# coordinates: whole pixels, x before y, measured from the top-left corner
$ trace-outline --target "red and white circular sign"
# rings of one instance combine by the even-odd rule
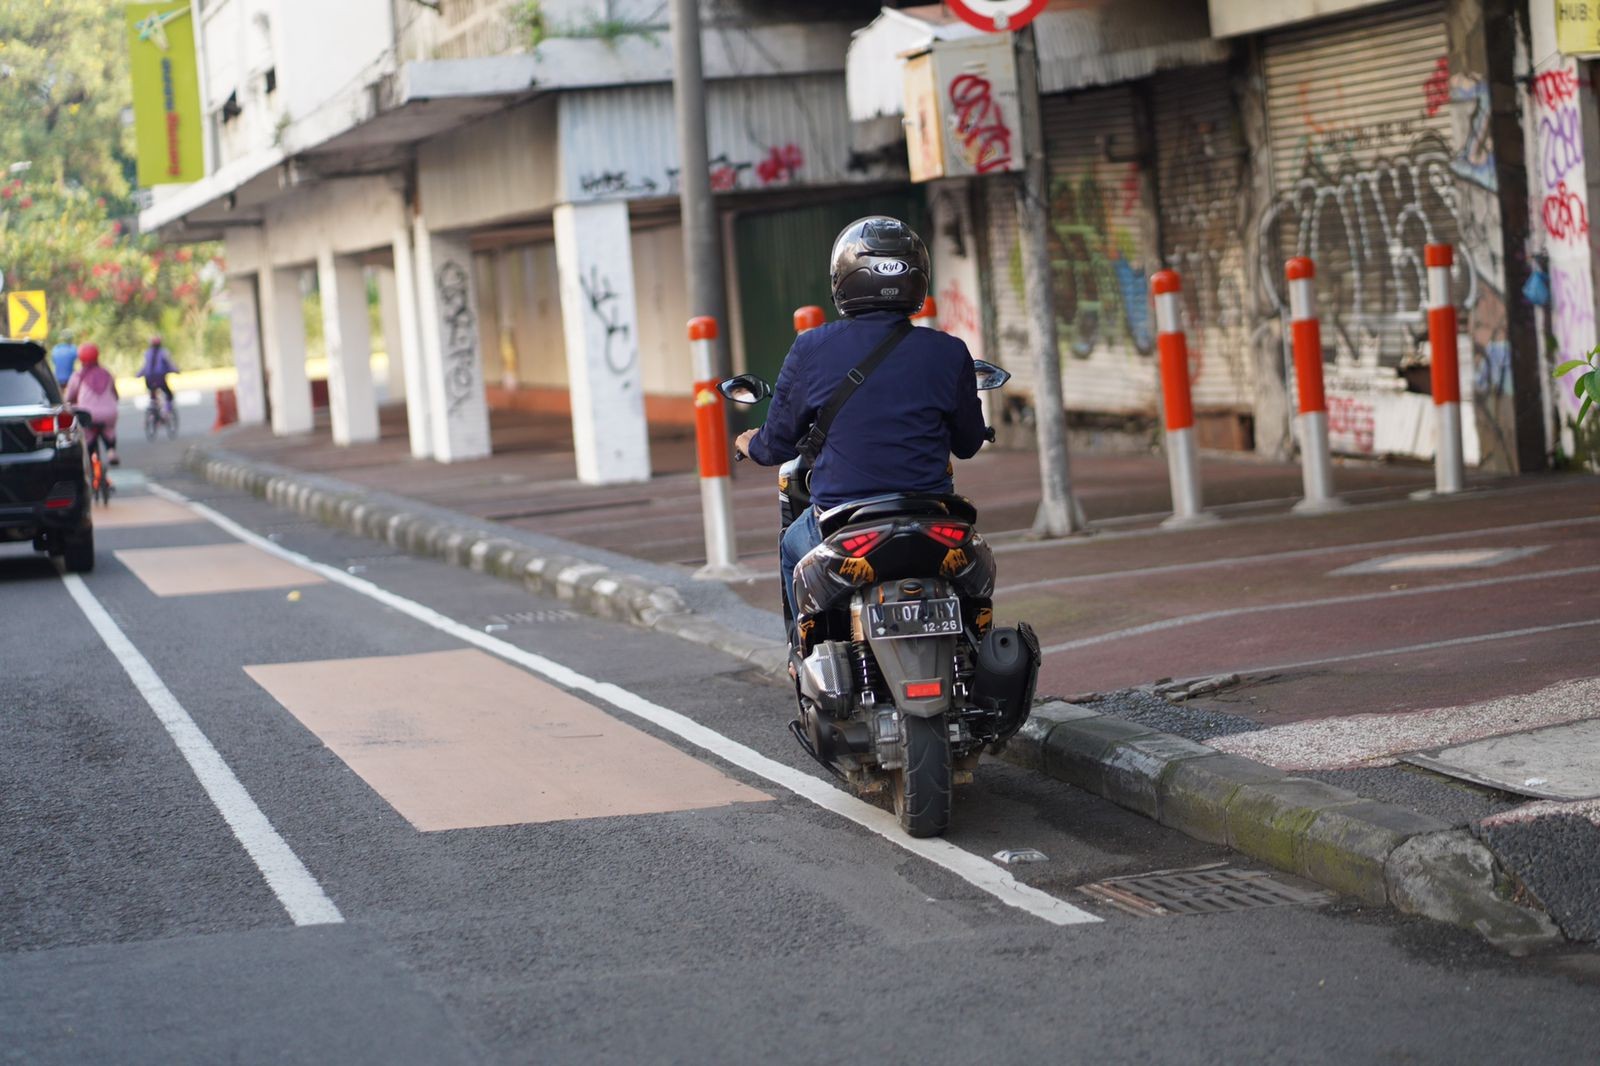
[[[1047,6],[1049,0],[945,0],[946,4],[962,20],[982,30],[990,32],[1001,32],[1018,30],[1025,26]]]

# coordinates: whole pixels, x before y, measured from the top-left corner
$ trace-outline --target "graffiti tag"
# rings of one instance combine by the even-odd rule
[[[1571,105],[1562,105],[1540,120],[1540,146],[1541,174],[1546,188],[1554,189],[1564,178],[1583,163],[1581,119],[1578,108]]]
[[[954,135],[961,145],[967,161],[978,175],[1009,169],[1012,163],[1012,132],[1006,123],[1003,111],[993,98],[992,85],[988,79],[976,74],[965,73],[952,80],[948,89],[948,96],[954,111]]]
[[[637,360],[637,348],[628,342],[631,336],[631,326],[622,321],[623,310],[619,301],[619,295],[609,279],[601,275],[598,267],[591,267],[587,276],[580,276],[580,285],[590,311],[604,328],[603,354],[606,367],[615,375],[621,377],[629,372]],[[620,337],[621,345],[615,344]]]
[[[1552,238],[1561,241],[1586,239],[1589,233],[1589,223],[1585,201],[1563,181],[1557,187],[1556,191],[1545,197],[1543,205],[1543,217],[1546,230]]]
[[[1423,84],[1426,112],[1429,118],[1435,117],[1438,113],[1450,100],[1450,76],[1448,58],[1440,55],[1436,60],[1435,69]]]
[[[1559,68],[1537,74],[1532,81],[1533,92],[1538,105],[1547,110],[1554,110],[1563,105],[1572,103],[1577,99],[1578,85],[1576,71],[1563,68]]]
[[[448,400],[447,414],[454,415],[472,396],[476,385],[477,347],[476,318],[471,304],[468,274],[460,263],[448,259],[438,270],[436,285],[441,317],[445,329],[444,346],[446,395]]]
[[[757,176],[764,186],[793,180],[805,163],[805,155],[797,144],[789,143],[771,148],[768,154],[756,167]]]
[[[1327,399],[1329,430],[1330,436],[1347,450],[1363,453],[1372,453],[1375,446],[1375,410],[1369,402],[1353,398],[1330,395]]]
[[[636,182],[624,171],[605,171],[598,173],[581,175],[580,180],[580,187],[585,194],[591,196],[620,195],[649,195],[658,192],[658,184],[654,179],[646,177]]]

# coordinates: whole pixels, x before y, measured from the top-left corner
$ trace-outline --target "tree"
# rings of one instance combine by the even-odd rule
[[[227,354],[226,326],[214,310],[214,298],[222,280],[215,245],[162,249],[153,237],[134,233],[132,128],[124,118],[132,102],[122,5],[95,0],[30,0],[0,4],[0,265],[10,287],[45,290],[53,329],[73,328],[79,340],[95,340],[113,370],[132,371],[149,336],[160,332],[182,366],[201,366]]]
[[[123,117],[132,103],[122,5],[95,0],[31,0],[0,5],[0,172],[25,161],[34,180],[80,185],[107,199],[116,215],[126,213],[133,172],[132,128]]]

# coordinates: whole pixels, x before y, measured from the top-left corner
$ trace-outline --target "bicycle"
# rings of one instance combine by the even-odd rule
[[[178,414],[175,406],[170,399],[164,399],[160,392],[151,394],[145,413],[144,428],[147,440],[153,442],[164,424],[169,440],[176,437],[178,430]]]
[[[103,435],[103,423],[90,423],[94,434],[93,447],[89,455],[90,497],[102,506],[108,506],[114,487],[107,472],[107,464],[105,460],[105,445]]]

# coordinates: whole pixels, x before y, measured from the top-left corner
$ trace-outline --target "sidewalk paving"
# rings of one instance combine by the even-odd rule
[[[1203,464],[1206,499],[1225,520],[1196,530],[1159,531],[1168,502],[1165,460],[1153,455],[1075,455],[1074,483],[1096,533],[1051,543],[1026,538],[1038,492],[1034,454],[991,450],[958,468],[958,489],[974,499],[1001,562],[997,616],[1032,621],[1046,649],[1040,691],[1068,696],[1091,709],[1227,750],[1477,833],[1520,857],[1516,873],[1576,935],[1600,936],[1600,804],[1556,803],[1528,818],[1512,792],[1462,785],[1398,761],[1412,751],[1403,726],[1415,712],[1432,711],[1437,728],[1426,736],[1432,752],[1521,729],[1517,699],[1567,708],[1553,719],[1533,713],[1526,721],[1546,726],[1600,717],[1600,670],[1593,654],[1600,625],[1600,479],[1589,477],[1484,478],[1459,497],[1413,501],[1410,493],[1432,485],[1431,470],[1412,466],[1340,465],[1334,481],[1353,506],[1320,517],[1287,514],[1301,487],[1298,466],[1208,455]],[[702,561],[699,500],[689,431],[658,432],[651,441],[658,476],[648,484],[594,489],[576,482],[566,419],[495,412],[495,457],[452,467],[409,459],[400,411],[385,410],[382,441],[336,449],[324,433],[279,440],[258,427],[231,431],[216,442],[235,455],[385,493],[587,551],[635,559],[637,572],[686,576]],[[774,472],[742,464],[735,470],[739,541],[745,563],[763,577],[731,587],[754,611],[732,624],[743,628],[777,601]],[[1337,746],[1303,730],[1364,715]],[[1307,743],[1320,747],[1322,761],[1293,761]],[[1594,752],[1595,793],[1600,795],[1600,752]],[[1193,698],[1185,682],[1208,679]],[[1150,687],[1173,678],[1163,698]]]

